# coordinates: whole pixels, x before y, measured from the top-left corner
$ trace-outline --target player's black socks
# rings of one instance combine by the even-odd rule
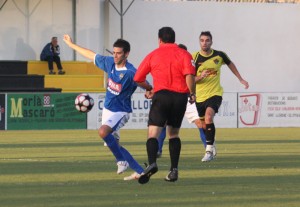
[[[207,145],[213,145],[215,138],[215,127],[214,123],[210,123],[212,124],[206,124],[206,132],[205,130],[206,134],[205,132],[206,137],[206,141]]]
[[[170,139],[169,140],[169,149],[171,162],[171,166],[170,170],[172,170],[174,168],[178,168],[179,159],[180,155],[181,147],[181,141],[179,137],[174,138]]]
[[[159,148],[158,141],[157,139],[152,137],[147,140],[146,145],[147,150],[148,158],[149,165],[151,165],[151,164],[156,162],[158,149]]]

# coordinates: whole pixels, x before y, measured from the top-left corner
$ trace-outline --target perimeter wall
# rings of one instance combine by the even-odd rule
[[[201,31],[210,30],[213,35],[213,48],[225,51],[232,60],[238,67],[243,77],[250,83],[249,92],[299,92],[300,84],[300,54],[298,50],[300,46],[300,4],[249,3],[206,2],[198,1],[177,1],[173,2],[163,1],[159,2],[136,0],[128,9],[123,17],[123,38],[130,41],[132,48],[129,60],[137,66],[148,53],[157,47],[157,30],[163,26],[171,26],[176,30],[177,42],[186,44],[190,52],[199,50],[198,37]],[[76,34],[78,44],[103,54],[108,54],[105,49],[111,49],[113,42],[121,36],[120,16],[112,5],[108,1],[100,0],[76,0],[76,31],[73,31],[72,0],[13,0],[6,3],[0,11],[0,60],[38,60],[40,52],[45,44],[50,41],[51,36],[58,36],[61,49],[61,60],[73,60],[73,51],[64,44],[62,40],[63,33]],[[222,83],[226,92],[246,92],[237,80],[226,67],[223,66]],[[119,10],[121,0],[110,0]],[[124,12],[130,4],[131,0],[124,0]],[[87,60],[81,56],[77,55],[75,60]]]

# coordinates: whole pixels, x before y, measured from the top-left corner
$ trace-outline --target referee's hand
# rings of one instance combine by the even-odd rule
[[[196,98],[195,94],[190,94],[189,97],[189,103],[191,104],[195,103],[196,99]]]
[[[146,91],[145,94],[145,98],[148,99],[152,99],[152,98],[154,94],[153,90],[149,91]]]

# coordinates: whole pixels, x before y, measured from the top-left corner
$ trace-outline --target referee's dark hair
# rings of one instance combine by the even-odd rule
[[[113,45],[113,47],[116,47],[123,48],[124,53],[130,52],[130,43],[127,41],[123,39],[117,39]]]
[[[200,38],[202,36],[206,36],[210,37],[211,41],[212,40],[212,36],[210,32],[211,31],[205,31],[201,32],[201,33],[199,37]]]
[[[167,43],[175,43],[175,31],[170,27],[161,27],[163,28],[159,29],[158,36],[161,40],[162,42]]]

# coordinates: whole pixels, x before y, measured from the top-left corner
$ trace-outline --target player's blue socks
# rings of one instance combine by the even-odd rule
[[[125,160],[122,153],[120,149],[120,147],[115,137],[111,134],[108,135],[104,138],[103,139],[106,143],[107,145],[110,149],[115,157],[117,161],[125,161]]]
[[[115,157],[117,161],[124,161],[126,160],[129,164],[130,168],[134,170],[136,172],[140,174],[145,170],[136,162],[136,161],[132,156],[124,147],[120,146],[119,145],[115,137],[111,134],[110,134],[104,138],[103,139],[112,152]]]
[[[129,163],[129,167],[135,171],[136,172],[140,174],[144,171],[144,170],[133,157],[122,145],[120,148],[120,150],[123,155],[123,156],[128,163]]]
[[[202,142],[204,146],[205,149],[206,147],[206,137],[205,132],[203,128],[199,128],[200,137]]]
[[[162,131],[158,138],[159,149],[158,150],[159,153],[162,153],[162,150],[165,138],[166,138],[166,128],[165,126],[162,130]]]

